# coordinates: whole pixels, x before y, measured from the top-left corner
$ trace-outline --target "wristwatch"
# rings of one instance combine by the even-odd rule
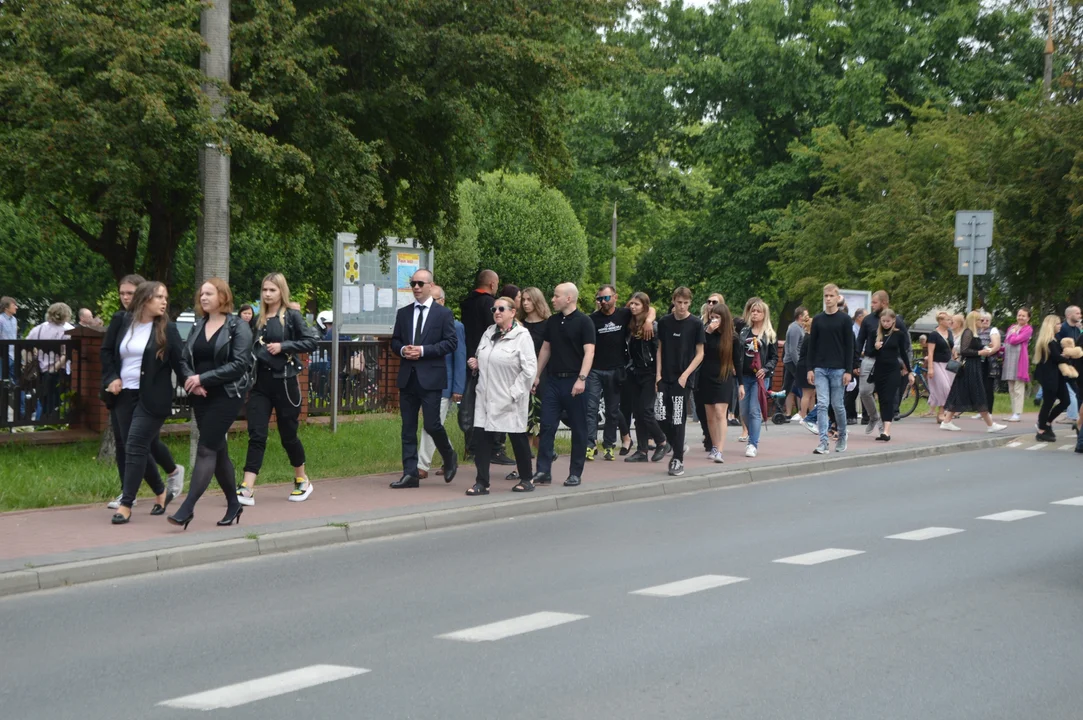
[[[585,381],[587,378],[587,376],[583,375],[579,375],[577,376],[579,381]]]

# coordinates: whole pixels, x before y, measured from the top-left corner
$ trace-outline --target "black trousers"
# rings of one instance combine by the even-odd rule
[[[703,400],[702,390],[698,387],[691,391],[697,418],[701,426],[702,433],[704,440],[704,447],[708,449],[712,446],[712,442],[706,410],[706,406]]]
[[[550,473],[554,454],[555,437],[562,413],[566,411],[572,438],[569,475],[581,478],[585,465],[585,457],[587,442],[586,392],[573,396],[572,391],[576,377],[562,378],[548,376],[545,385],[545,393],[542,399],[541,423],[537,469],[538,473]]]
[[[1038,417],[1038,426],[1040,430],[1050,429],[1052,422],[1070,406],[1070,399],[1067,382],[1061,377],[1056,385],[1042,383],[1043,397]]]
[[[178,467],[167,446],[161,441],[160,437],[155,437],[150,448],[152,462],[158,465],[170,476]],[[113,429],[115,440],[115,457],[122,489],[126,463],[125,449],[120,428],[121,423],[115,408],[110,414],[110,422]],[[130,412],[125,422],[130,424]]]
[[[207,489],[213,476],[224,493],[231,515],[239,503],[237,499],[235,469],[228,451],[227,437],[228,429],[236,418],[243,403],[243,398],[231,398],[219,389],[214,389],[208,397],[192,397],[193,414],[200,434],[195,465],[191,473],[189,491],[175,517],[182,520],[191,516],[198,501]]]
[[[130,509],[134,503],[140,486],[145,479],[155,494],[159,495],[165,491],[165,485],[151,456],[150,448],[160,432],[164,419],[151,416],[139,401],[138,390],[124,390],[118,395],[114,408],[119,420],[121,434],[117,438],[117,442],[125,445],[126,466],[123,479],[121,505]]]
[[[442,390],[427,390],[421,387],[417,379],[416,372],[412,370],[405,388],[400,389],[399,398],[402,427],[401,438],[403,470],[406,475],[417,475],[418,467],[418,412],[422,413],[424,430],[429,434],[447,467],[454,456],[454,451],[440,417],[440,407]]]
[[[857,405],[857,400],[859,396],[859,384],[853,390],[845,392],[844,397],[844,405],[846,412],[848,418],[858,418]],[[881,416],[889,420],[894,416]],[[883,402],[881,398],[881,407],[883,407]],[[879,388],[877,392],[879,395]],[[897,408],[897,401],[895,406]]]
[[[655,389],[655,377],[652,373],[628,375],[626,383],[634,399],[633,412],[635,418],[637,451],[646,453],[651,439],[659,446],[666,442],[666,436],[660,426],[655,415],[656,394]]]
[[[467,374],[466,385],[463,396],[464,400],[460,407],[460,414],[459,426],[464,435],[466,453],[470,455],[476,455],[476,443],[473,422],[473,410],[476,399],[476,388],[478,380],[478,373],[472,372]],[[492,455],[505,455],[505,433],[491,433],[490,438],[491,447],[490,451]]]
[[[677,382],[672,383],[664,383],[661,388],[663,393],[665,418],[661,418],[661,424],[668,442],[672,446],[673,458],[683,462],[685,441],[685,425],[687,417],[687,406],[691,389],[687,387],[682,388]]]
[[[487,431],[480,427],[474,427],[474,435],[480,440],[475,454],[476,482],[489,488],[490,478],[490,466],[492,451],[494,445],[492,436],[505,434]],[[520,479],[529,480],[533,475],[529,434],[524,433],[506,433],[510,439]]]
[[[271,411],[275,412],[280,441],[288,456],[292,467],[303,466],[306,461],[305,452],[298,435],[301,398],[298,378],[274,378],[271,371],[262,368],[257,371],[256,381],[249,395],[247,407],[247,417],[249,441],[244,471],[258,474],[261,469],[267,444]]]
[[[624,370],[591,370],[586,382],[587,402],[587,439],[588,447],[595,447],[597,443],[598,413],[602,397],[605,402],[605,422],[603,432],[603,447],[612,448],[617,445],[617,433],[621,426],[620,409],[620,376]]]

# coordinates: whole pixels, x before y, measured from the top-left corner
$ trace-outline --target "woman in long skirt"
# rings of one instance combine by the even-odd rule
[[[942,311],[937,314],[937,326],[933,332],[929,333],[926,348],[927,383],[929,390],[928,403],[938,422],[942,422],[940,411],[948,396],[956,374],[947,370],[947,364],[952,358],[952,349],[954,345],[954,338],[950,329],[952,318],[950,314]]]
[[[941,423],[941,429],[953,431],[961,430],[950,419],[951,413],[977,412],[987,425],[987,432],[997,432],[1007,427],[993,422],[990,413],[990,401],[985,395],[982,360],[992,352],[989,348],[983,348],[979,334],[980,312],[972,311],[966,318],[960,344],[960,359],[963,363],[963,367],[957,374],[944,406],[945,413],[950,418]]]

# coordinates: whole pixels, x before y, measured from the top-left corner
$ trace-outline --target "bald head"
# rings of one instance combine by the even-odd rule
[[[499,282],[499,278],[496,272],[489,269],[483,269],[476,276],[475,288],[479,290],[485,290],[495,295]]]
[[[573,283],[562,283],[556,286],[552,300],[554,312],[561,313],[566,315],[572,313],[576,308],[579,294],[577,286]]]
[[[423,304],[432,296],[433,278],[432,273],[425,269],[419,269],[411,276],[411,289],[416,302]]]
[[[445,300],[446,298],[444,290],[442,287],[434,284],[431,289],[432,296],[435,302],[439,303],[441,305],[445,305]]]
[[[1083,319],[1083,315],[1079,306],[1073,305],[1066,308],[1065,311],[1065,320],[1073,327],[1080,325],[1081,319]]]

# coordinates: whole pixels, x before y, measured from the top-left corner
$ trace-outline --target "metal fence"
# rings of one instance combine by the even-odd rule
[[[58,340],[0,340],[0,428],[51,426],[67,425],[71,420],[77,399],[74,391],[73,374],[77,377],[83,369],[79,340]]]
[[[379,344],[375,342],[340,341],[339,368],[339,414],[355,414],[378,411],[381,407],[380,389],[381,370],[379,366]],[[331,415],[331,358],[332,342],[321,340],[316,351],[309,355],[309,415]]]

